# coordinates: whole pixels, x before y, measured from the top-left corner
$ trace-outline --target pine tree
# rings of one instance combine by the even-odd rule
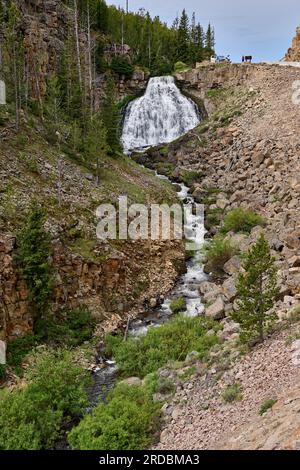
[[[26,224],[21,232],[19,240],[18,253],[17,257],[21,267],[21,271],[29,290],[29,299],[32,305],[35,332],[42,322],[46,327],[46,321],[50,306],[49,302],[52,296],[53,280],[52,269],[49,263],[49,258],[51,254],[51,243],[49,235],[44,231],[45,214],[44,210],[35,203],[33,203],[28,216]]]
[[[67,37],[65,44],[64,51],[62,55],[58,75],[58,84],[60,87],[62,95],[62,107],[65,108],[67,114],[71,120],[74,119],[81,123],[84,119],[85,111],[83,108],[83,91],[79,81],[78,72],[78,66],[76,52],[76,47],[75,38],[71,28],[69,28]]]
[[[95,24],[101,33],[106,34],[107,34],[108,30],[108,8],[104,0],[96,0],[96,4],[94,8],[92,13],[94,16]]]
[[[105,94],[102,107],[102,120],[107,132],[107,142],[112,152],[118,152],[120,149],[120,140],[119,136],[120,126],[120,112],[117,104],[115,83],[113,79],[109,77],[106,84],[105,90]]]
[[[61,88],[58,77],[54,75],[48,80],[47,87],[47,93],[45,105],[44,110],[45,110],[45,114],[56,128],[58,128],[62,116],[62,93]]]
[[[62,93],[61,88],[58,77],[54,75],[47,81],[47,93],[44,104],[44,115],[46,119],[44,125],[48,132],[47,137],[48,141],[54,143],[58,143],[58,133],[61,132],[61,128],[64,126],[63,122],[62,99]]]
[[[96,167],[96,184],[99,185],[100,179],[100,163],[102,158],[106,155],[108,150],[107,139],[107,132],[104,126],[102,121],[98,115],[94,115],[89,125],[87,136],[85,143],[85,152],[90,163],[95,163]]]
[[[232,314],[232,318],[241,325],[241,340],[245,342],[258,339],[262,343],[267,328],[271,326],[278,316],[272,311],[278,294],[276,269],[275,264],[275,258],[271,256],[270,249],[268,243],[262,234],[258,241],[250,250],[246,256],[243,265],[245,272],[239,276],[237,285],[239,309]]]
[[[191,58],[190,55],[190,44],[189,25],[189,21],[188,16],[185,9],[184,9],[181,16],[178,29],[178,37],[177,56],[177,60],[185,63],[189,63]]]
[[[202,62],[200,61],[204,60],[204,32],[202,27],[200,23],[198,23],[196,27],[196,38],[195,36],[196,44],[196,54],[195,61],[197,62]]]
[[[193,62],[196,62],[197,58],[196,59],[197,53],[197,36],[196,21],[196,17],[195,12],[193,12],[192,17],[190,31],[190,55]]]
[[[206,57],[208,60],[211,56],[215,55],[215,38],[214,31],[210,23],[209,23],[205,38],[205,47]]]

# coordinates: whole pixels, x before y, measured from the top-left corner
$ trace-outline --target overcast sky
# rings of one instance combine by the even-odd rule
[[[255,61],[268,60],[279,60],[284,56],[294,37],[296,26],[300,25],[300,0],[294,0],[174,0],[129,0],[129,9],[134,12],[143,7],[153,15],[159,15],[162,20],[171,24],[176,15],[181,13],[184,7],[190,15],[195,10],[198,20],[205,26],[210,20],[215,27],[216,35],[217,53],[223,55],[230,54],[234,61],[240,61],[242,55],[253,55]],[[108,4],[120,5],[125,7],[126,0],[107,0]]]

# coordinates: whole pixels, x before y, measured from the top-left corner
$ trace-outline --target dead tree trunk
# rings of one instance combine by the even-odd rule
[[[76,51],[77,59],[78,75],[79,85],[81,92],[82,90],[82,76],[81,65],[80,48],[79,37],[78,18],[78,13],[77,0],[74,0],[74,25],[75,31]]]
[[[88,0],[87,5],[87,18],[88,38],[88,64],[89,84],[89,90],[90,110],[90,116],[92,119],[93,109],[93,87],[92,66],[92,55],[91,34],[91,30],[90,11],[89,0]]]

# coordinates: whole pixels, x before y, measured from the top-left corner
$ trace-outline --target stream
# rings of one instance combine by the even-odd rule
[[[199,114],[195,103],[183,96],[177,87],[173,77],[156,77],[150,79],[145,95],[129,104],[125,114],[122,139],[124,149],[126,153],[149,146],[172,141],[198,125],[200,121]],[[172,315],[170,307],[173,300],[177,298],[184,298],[186,302],[186,308],[185,315],[191,317],[199,316],[205,311],[199,292],[199,286],[206,278],[201,260],[201,249],[205,240],[204,215],[195,211],[196,204],[186,184],[173,183],[168,177],[156,174],[159,179],[167,180],[181,189],[176,194],[185,206],[189,206],[190,210],[186,211],[185,230],[185,236],[193,246],[194,254],[186,264],[186,273],[182,275],[171,292],[165,299],[161,307],[154,310],[143,318],[134,320],[129,324],[128,335],[136,337],[136,339],[147,332],[149,328],[157,327],[168,321]],[[100,368],[94,372],[94,382],[89,391],[91,406],[95,406],[101,398],[105,402],[107,392],[112,389],[117,379],[118,371],[114,360],[105,360],[104,367]]]
[[[189,240],[192,240],[195,249],[194,256],[187,262],[186,271],[177,282],[174,288],[166,298],[160,308],[154,310],[143,318],[133,320],[129,325],[128,334],[137,338],[144,334],[146,334],[149,328],[158,327],[168,321],[173,314],[170,309],[171,304],[174,299],[182,297],[186,302],[186,308],[185,315],[191,317],[200,316],[204,311],[204,307],[199,292],[199,286],[207,277],[203,270],[203,265],[201,261],[201,249],[205,241],[205,236],[204,219],[203,215],[197,215],[190,209],[185,225],[185,230],[189,235]],[[113,360],[105,360],[104,367],[95,371],[93,376],[94,380],[93,386],[89,389],[89,397],[92,406],[95,406],[101,399],[105,401],[107,392],[112,389],[117,379],[118,371],[116,364]],[[189,188],[183,184],[180,184],[180,191],[177,192],[179,199],[186,205],[194,206],[195,202],[189,191]],[[158,178],[171,181],[167,177],[157,174]]]

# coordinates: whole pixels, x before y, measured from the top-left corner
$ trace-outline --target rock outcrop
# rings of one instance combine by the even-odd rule
[[[176,249],[176,244],[169,243],[169,248],[163,243],[156,243],[151,255],[142,243],[128,244],[124,250],[117,253],[108,255],[106,259],[99,261],[88,260],[73,252],[60,241],[56,240],[53,243],[53,251],[52,264],[55,271],[55,281],[52,310],[54,314],[64,308],[76,308],[81,305],[87,306],[93,315],[102,330],[108,330],[124,322],[129,314],[133,316],[140,312],[146,311],[146,304],[157,295],[167,293],[176,278],[176,270],[172,261],[172,256],[176,259],[180,254]],[[15,248],[16,238],[11,234],[0,234],[0,339],[19,337],[32,330],[33,321],[28,289],[15,260]],[[161,283],[158,271],[164,269],[165,282]],[[96,249],[101,252],[105,252],[105,245],[99,244]],[[146,270],[148,275],[143,275]],[[140,291],[137,289],[140,283]]]
[[[300,61],[300,25],[296,30],[296,35],[293,40],[292,45],[292,46],[288,51],[285,57],[285,61]]]
[[[66,46],[74,34],[74,11],[63,2],[56,0],[27,0],[19,2],[20,19],[24,41],[24,51],[26,58],[26,72],[28,83],[28,96],[35,100],[39,101],[43,99],[47,92],[47,83],[49,78],[61,68],[61,61],[66,53]],[[115,76],[120,99],[129,94],[138,94],[146,88],[149,75],[141,71],[135,73],[131,79],[121,76]],[[86,81],[86,89],[88,89],[89,71],[88,38],[85,28],[79,28],[79,46],[81,54],[81,64],[83,80]],[[130,58],[131,52],[128,45],[108,44],[105,51],[105,57],[108,63],[113,55],[124,55]],[[101,102],[105,81],[105,74],[96,74],[95,79],[94,105],[97,111]]]

